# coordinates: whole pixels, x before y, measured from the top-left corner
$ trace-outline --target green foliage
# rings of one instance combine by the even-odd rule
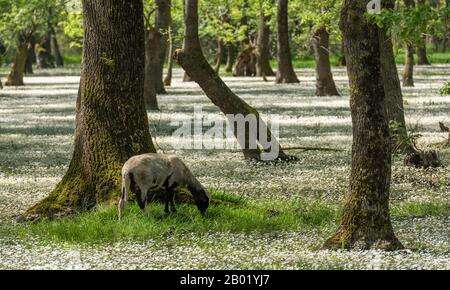
[[[82,47],[83,39],[83,19],[80,2],[74,2],[67,10],[65,19],[61,22],[65,35],[69,38],[71,47]]]
[[[392,137],[395,142],[396,146],[392,151],[395,152],[402,148],[413,148],[417,150],[417,140],[423,136],[417,133],[418,129],[417,125],[409,130],[408,130],[401,124],[395,121],[391,120],[389,124],[390,129]]]
[[[446,31],[444,23],[446,15],[449,15],[450,7],[433,7],[428,4],[421,4],[414,7],[403,7],[399,9],[383,9],[380,14],[371,14],[369,17],[373,18],[379,26],[384,28],[395,38],[408,43],[414,44],[418,43],[425,33],[439,37],[445,35]]]
[[[446,82],[440,90],[440,94],[443,96],[448,95],[450,95],[450,82],[447,82],[447,84]]]

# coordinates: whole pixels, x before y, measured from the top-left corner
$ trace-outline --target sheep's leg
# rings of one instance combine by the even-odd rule
[[[174,190],[170,190],[169,194],[170,202],[170,206],[171,212],[175,213],[176,211],[174,200],[175,192]]]
[[[165,192],[165,208],[164,210],[165,214],[169,214],[169,207],[170,199],[169,195],[171,195],[167,192]]]

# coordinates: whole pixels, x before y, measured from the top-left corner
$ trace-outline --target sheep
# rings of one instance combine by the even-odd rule
[[[169,204],[172,212],[176,211],[174,203],[174,194],[176,189],[180,187],[186,187],[192,194],[197,207],[202,214],[206,212],[211,198],[210,194],[192,174],[185,164],[176,156],[151,153],[131,157],[124,165],[122,169],[122,192],[119,201],[118,208],[119,222],[121,219],[123,210],[128,199],[128,195],[130,191],[136,194],[136,199],[140,208],[144,210],[149,200],[150,193],[154,193],[159,190],[164,190],[165,196],[165,213],[169,214]]]

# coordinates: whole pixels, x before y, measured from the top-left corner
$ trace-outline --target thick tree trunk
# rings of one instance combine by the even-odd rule
[[[156,23],[155,28],[161,35],[159,40],[159,44],[156,51],[156,68],[155,70],[157,82],[156,85],[156,90],[157,94],[165,94],[167,93],[164,87],[163,76],[165,60],[167,56],[168,44],[168,33],[171,20],[171,0],[154,0],[157,6],[156,17]]]
[[[256,72],[256,76],[262,77],[269,76],[274,76],[275,74],[272,69],[270,65],[270,28],[269,24],[270,20],[270,15],[264,15],[263,6],[262,8],[263,1],[260,1],[260,10],[258,26],[257,47],[257,55]]]
[[[167,74],[164,80],[164,85],[167,86],[171,86],[172,81],[173,69],[173,57],[174,51],[172,33],[171,26],[169,26],[168,36],[169,38],[169,44],[168,61],[168,65]]]
[[[221,63],[222,59],[223,49],[223,43],[222,41],[218,36],[217,41],[217,48],[216,59],[216,63],[214,67],[214,69],[215,73],[219,74],[220,70]]]
[[[381,74],[379,28],[364,16],[366,12],[366,2],[357,0],[345,0],[341,16],[341,27],[346,45],[345,51],[349,78],[351,95],[350,100],[353,130],[352,165],[349,191],[343,213],[341,223],[336,233],[324,243],[324,248],[337,249],[364,250],[373,249],[394,250],[401,249],[402,245],[395,236],[390,220],[389,207],[389,192],[391,173],[391,154],[390,137],[384,101],[385,96]]]
[[[145,33],[145,70],[144,93],[144,98],[147,110],[159,110],[157,99],[157,83],[160,81],[157,72],[157,68],[159,64],[159,60],[157,59],[156,52],[159,50],[158,45],[160,44],[160,40],[162,36],[157,30],[153,28],[149,28]]]
[[[279,150],[278,159],[287,159],[279,144],[259,115],[257,111],[232,92],[229,88],[214,71],[208,63],[203,55],[198,35],[198,0],[186,0],[185,15],[185,41],[183,49],[176,52],[176,57],[178,62],[192,78],[193,80],[197,82],[212,102],[225,114],[235,115],[240,114],[245,117],[255,117],[260,129],[255,132],[250,132],[246,129],[244,141],[238,135],[235,129],[234,133],[240,143],[244,156],[249,159],[266,160],[261,149],[254,142],[258,142],[265,150],[269,149],[263,139],[263,135],[267,134],[267,139],[272,141],[272,146],[276,146]],[[255,135],[255,139],[249,137]]]
[[[52,50],[54,51],[55,57],[55,63],[57,67],[64,67],[64,60],[60,50],[55,30],[52,27]]]
[[[28,47],[27,43],[20,43],[17,48],[13,64],[12,65],[10,73],[8,76],[6,83],[5,81],[5,86],[23,86],[24,84],[23,78],[24,74],[28,51]]]
[[[28,210],[23,217],[27,219],[34,219],[44,216],[52,217],[69,214],[75,211],[91,209],[98,203],[115,201],[120,191],[122,165],[131,156],[155,151],[148,128],[148,121],[143,100],[144,76],[144,38],[143,5],[141,0],[82,0],[85,32],[80,87],[77,105],[74,153],[66,175],[49,196]]]
[[[37,58],[37,69],[53,68],[54,66],[52,59],[51,40],[52,37],[51,30],[48,30],[41,42],[39,44],[38,48],[36,52]]]
[[[330,60],[329,55],[329,34],[324,26],[316,30],[313,37],[312,42],[312,46],[313,46],[316,64],[315,70],[316,74],[316,96],[339,96],[333,77],[331,70]]]
[[[35,41],[33,36],[29,41],[27,45],[28,49],[26,62],[25,67],[25,74],[33,74],[33,65],[36,61],[35,46]]]
[[[410,44],[406,44],[405,49],[405,64],[403,74],[403,86],[406,87],[413,87],[414,85],[413,75],[414,67],[414,50],[412,45]]]
[[[277,21],[277,29],[278,33],[277,38],[277,52],[278,68],[276,76],[276,83],[299,83],[298,79],[293,68],[292,63],[289,41],[288,16],[288,0],[278,0]]]
[[[234,48],[233,44],[229,43],[227,45],[227,61],[225,69],[226,72],[231,73],[233,69],[234,61],[234,56],[233,58],[234,52]]]

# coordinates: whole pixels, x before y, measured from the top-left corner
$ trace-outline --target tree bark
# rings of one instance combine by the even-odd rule
[[[52,39],[51,37],[52,43],[52,50],[54,51],[55,57],[55,63],[57,67],[64,67],[64,60],[60,50],[58,41],[57,39],[55,30],[52,27]]]
[[[405,49],[405,64],[403,74],[403,86],[406,87],[413,87],[414,85],[413,75],[414,67],[414,50],[412,45],[410,44],[406,44]]]
[[[52,59],[51,42],[52,34],[50,28],[45,34],[42,40],[39,44],[39,46],[36,52],[37,58],[37,69],[53,68],[54,66]]]
[[[229,73],[231,73],[233,69],[234,61],[233,54],[234,56],[234,49],[233,44],[229,43],[227,45],[227,61],[225,71]]]
[[[145,103],[148,110],[159,110],[157,98],[157,83],[160,81],[158,77],[157,70],[159,63],[156,55],[159,48],[160,40],[162,36],[155,28],[150,27],[145,33],[145,64],[144,99]]]
[[[277,52],[278,68],[276,76],[276,83],[299,83],[298,79],[293,68],[292,63],[289,41],[288,16],[288,0],[278,0],[277,21],[277,29],[278,33],[277,38]]]
[[[75,140],[73,157],[65,176],[50,195],[27,211],[22,218],[29,219],[37,219],[43,216],[53,217],[70,214],[76,211],[91,209],[97,204],[105,202],[115,202],[120,191],[121,170],[122,164],[132,156],[155,151],[148,128],[148,121],[143,99],[144,77],[144,38],[143,5],[141,0],[82,0],[85,31],[80,86],[77,102]]]
[[[419,65],[431,65],[430,61],[429,61],[427,56],[426,41],[426,36],[423,36],[417,48],[418,64]]]
[[[156,22],[155,29],[161,34],[161,38],[159,40],[159,45],[156,51],[156,55],[157,65],[155,71],[158,82],[156,84],[156,90],[157,94],[165,94],[167,93],[164,87],[163,76],[165,60],[167,56],[168,44],[168,34],[169,28],[171,21],[171,0],[154,0],[157,6],[156,17]]]
[[[345,46],[344,42],[342,39],[341,46],[341,55],[339,61],[340,65],[342,66],[346,66],[346,61],[345,54],[344,50],[345,50],[344,46]]]
[[[389,192],[391,173],[391,152],[390,137],[385,106],[385,94],[382,82],[380,52],[379,29],[376,24],[365,17],[367,2],[358,0],[345,0],[341,15],[341,28],[346,45],[345,50],[351,93],[350,102],[353,130],[353,137],[352,160],[349,193],[344,208],[341,223],[335,234],[325,242],[324,248],[333,249],[365,250],[372,249],[395,250],[404,248],[395,235],[391,224],[389,210]]]
[[[31,37],[27,45],[28,49],[26,62],[25,67],[25,74],[33,74],[33,65],[36,61],[35,46],[35,42],[34,37]]]
[[[316,74],[316,96],[339,96],[333,77],[331,70],[330,60],[329,55],[329,34],[325,27],[322,27],[317,29],[314,33],[312,41],[312,46],[313,46],[316,64],[315,70]]]
[[[270,20],[270,15],[264,15],[264,13],[262,5],[262,1],[260,1],[260,10],[258,26],[257,47],[257,55],[256,72],[256,76],[262,77],[269,76],[276,76],[272,69],[270,63],[270,27],[268,23]]]
[[[23,86],[24,84],[23,78],[24,74],[27,57],[28,51],[28,46],[26,42],[21,42],[17,47],[15,56],[14,61],[11,68],[10,75],[9,73],[6,83],[5,81],[5,86]]]
[[[168,65],[167,74],[164,80],[164,85],[167,86],[171,86],[172,81],[173,69],[173,59],[174,49],[173,45],[172,30],[170,25],[169,27],[169,44],[168,61]]]
[[[229,114],[234,115],[241,114],[245,117],[250,116],[254,116],[264,132],[259,130],[256,132],[249,132],[246,129],[245,140],[241,140],[237,135],[237,131],[233,130],[235,135],[241,143],[240,144],[245,158],[250,159],[263,160],[263,153],[261,149],[252,149],[256,144],[251,144],[254,140],[248,136],[255,133],[257,142],[268,150],[261,137],[264,133],[268,135],[268,140],[272,140],[272,146],[277,146],[279,150],[278,159],[288,159],[288,156],[282,151],[281,147],[266,125],[260,117],[258,112],[232,92],[229,88],[214,71],[208,63],[203,55],[198,35],[198,0],[186,0],[185,13],[185,44],[182,50],[177,50],[176,57],[178,62],[195,82],[197,82],[209,98],[225,115]]]
[[[223,43],[222,41],[218,36],[217,41],[217,48],[216,59],[216,63],[214,67],[214,69],[215,73],[219,74],[220,70],[221,63],[222,59],[223,49]]]

